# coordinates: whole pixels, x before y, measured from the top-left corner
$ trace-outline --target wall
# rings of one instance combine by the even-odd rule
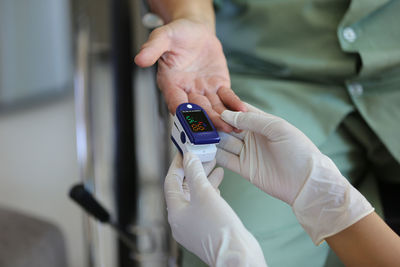
[[[62,99],[30,108],[6,114],[0,114],[0,205],[25,212],[53,222],[61,228],[67,241],[69,262],[71,267],[78,267],[85,266],[82,229],[82,214],[79,208],[67,198],[67,194],[71,185],[79,181],[78,168],[76,159],[74,103],[72,96],[67,96]]]

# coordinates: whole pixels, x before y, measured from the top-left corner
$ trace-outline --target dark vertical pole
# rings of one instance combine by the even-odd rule
[[[117,213],[119,224],[126,229],[135,222],[136,218],[137,203],[136,198],[137,180],[134,135],[133,98],[132,77],[133,65],[131,43],[131,30],[129,0],[111,0],[111,21],[112,55],[113,89],[115,104],[115,182]],[[130,251],[124,244],[119,241],[118,247],[119,263],[119,267],[131,267],[135,264],[130,258]]]

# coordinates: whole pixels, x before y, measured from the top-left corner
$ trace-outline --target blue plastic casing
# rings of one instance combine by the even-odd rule
[[[219,135],[207,114],[204,109],[199,106],[195,104],[189,103],[180,104],[176,110],[176,116],[183,128],[191,143],[197,145],[208,144],[212,144],[219,143],[220,139]],[[182,111],[189,111],[192,110],[202,110],[208,121],[213,131],[201,132],[196,133],[192,131],[188,123],[183,116]]]

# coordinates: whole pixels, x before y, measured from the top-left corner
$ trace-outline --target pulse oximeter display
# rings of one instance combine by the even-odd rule
[[[183,154],[187,152],[190,152],[197,155],[202,162],[212,161],[215,157],[217,149],[216,145],[220,140],[218,133],[212,123],[204,109],[195,104],[189,103],[183,103],[177,108],[172,127],[171,138],[179,151]]]
[[[202,110],[194,110],[192,111],[182,111],[182,114],[190,126],[190,129],[194,132],[206,132],[211,131],[213,130],[210,124]]]

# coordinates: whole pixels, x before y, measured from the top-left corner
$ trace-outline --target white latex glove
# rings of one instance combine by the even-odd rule
[[[299,130],[281,118],[265,113],[247,104],[249,112],[244,113],[238,112],[224,111],[221,115],[224,121],[237,128],[246,130],[239,134],[220,133],[221,139],[216,156],[218,164],[240,174],[263,191],[282,200],[291,206],[297,218],[315,244],[319,244],[327,237],[335,234],[353,224],[373,211],[372,206],[342,175],[330,158],[322,154],[314,144]]]
[[[216,189],[221,181],[223,176],[223,168],[217,168],[211,173],[208,181],[206,174],[200,161],[196,156],[186,152],[182,168],[182,156],[178,153],[175,157],[171,165],[165,180],[164,189],[168,212],[168,220],[171,227],[172,233],[176,241],[195,254],[210,266],[266,266],[262,251],[257,241],[245,227],[232,209],[219,194]],[[215,189],[210,182],[214,182]],[[187,182],[187,186],[183,185]]]

